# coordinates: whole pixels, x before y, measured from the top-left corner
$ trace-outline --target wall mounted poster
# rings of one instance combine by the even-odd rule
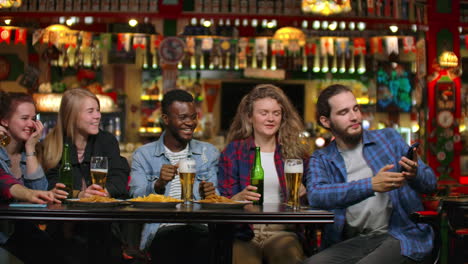
[[[380,62],[378,67],[377,76],[377,111],[382,112],[398,111],[399,112],[410,112],[412,103],[411,97],[412,87],[411,81],[413,78],[413,74],[409,71],[409,67],[404,64],[393,62]]]

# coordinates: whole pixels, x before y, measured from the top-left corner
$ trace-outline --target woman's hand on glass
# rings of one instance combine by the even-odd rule
[[[257,201],[260,199],[261,195],[261,194],[255,192],[257,189],[257,187],[250,185],[248,185],[245,189],[235,195],[231,197],[232,200],[243,201]]]
[[[88,186],[85,191],[81,191],[78,196],[78,198],[84,198],[96,195],[99,196],[108,197],[110,196],[106,189],[104,189],[100,186],[96,184],[91,184],[93,185]]]

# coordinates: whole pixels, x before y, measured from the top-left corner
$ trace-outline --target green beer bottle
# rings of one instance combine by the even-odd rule
[[[64,190],[69,193],[68,194],[67,198],[73,198],[73,183],[72,168],[70,160],[70,153],[69,146],[66,142],[63,147],[62,158],[62,162],[59,171],[59,182],[65,185],[65,186]]]
[[[255,159],[254,164],[251,170],[251,185],[257,187],[256,193],[262,194],[259,201],[254,201],[254,204],[259,205],[263,205],[264,197],[264,171],[262,167],[261,162],[260,147],[256,147],[255,150]]]

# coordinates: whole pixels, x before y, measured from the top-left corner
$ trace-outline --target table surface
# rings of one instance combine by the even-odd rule
[[[219,208],[215,209],[206,209],[197,204],[187,206],[182,204],[169,208],[139,208],[128,205],[123,205],[108,207],[79,206],[55,204],[49,205],[45,208],[9,207],[9,204],[0,204],[0,219],[9,220],[48,220],[71,221],[96,221],[139,222],[204,223],[297,223],[333,223],[334,214],[327,211],[305,208],[295,211],[282,204],[266,204],[259,206],[250,204],[238,209]]]
[[[459,197],[452,197],[442,198],[443,205],[448,205],[453,206],[451,205],[460,206],[468,206],[468,196],[463,196]]]

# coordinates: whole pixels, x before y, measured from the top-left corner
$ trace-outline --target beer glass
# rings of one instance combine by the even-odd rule
[[[104,192],[107,177],[108,171],[108,161],[107,157],[99,156],[95,156],[91,157],[90,171],[91,173],[92,183],[100,186],[104,189],[102,191]]]
[[[288,200],[287,204],[295,210],[300,209],[299,190],[302,182],[303,172],[303,161],[300,159],[287,159],[285,162],[284,169],[287,186],[288,194]]]
[[[4,134],[5,135],[1,135],[0,138],[0,145],[1,147],[5,147],[10,143],[11,139],[8,135]]]
[[[196,163],[194,159],[192,158],[186,158],[180,160],[178,169],[182,190],[182,199],[184,200],[184,204],[191,204],[193,201],[193,185],[195,180],[196,170]]]

